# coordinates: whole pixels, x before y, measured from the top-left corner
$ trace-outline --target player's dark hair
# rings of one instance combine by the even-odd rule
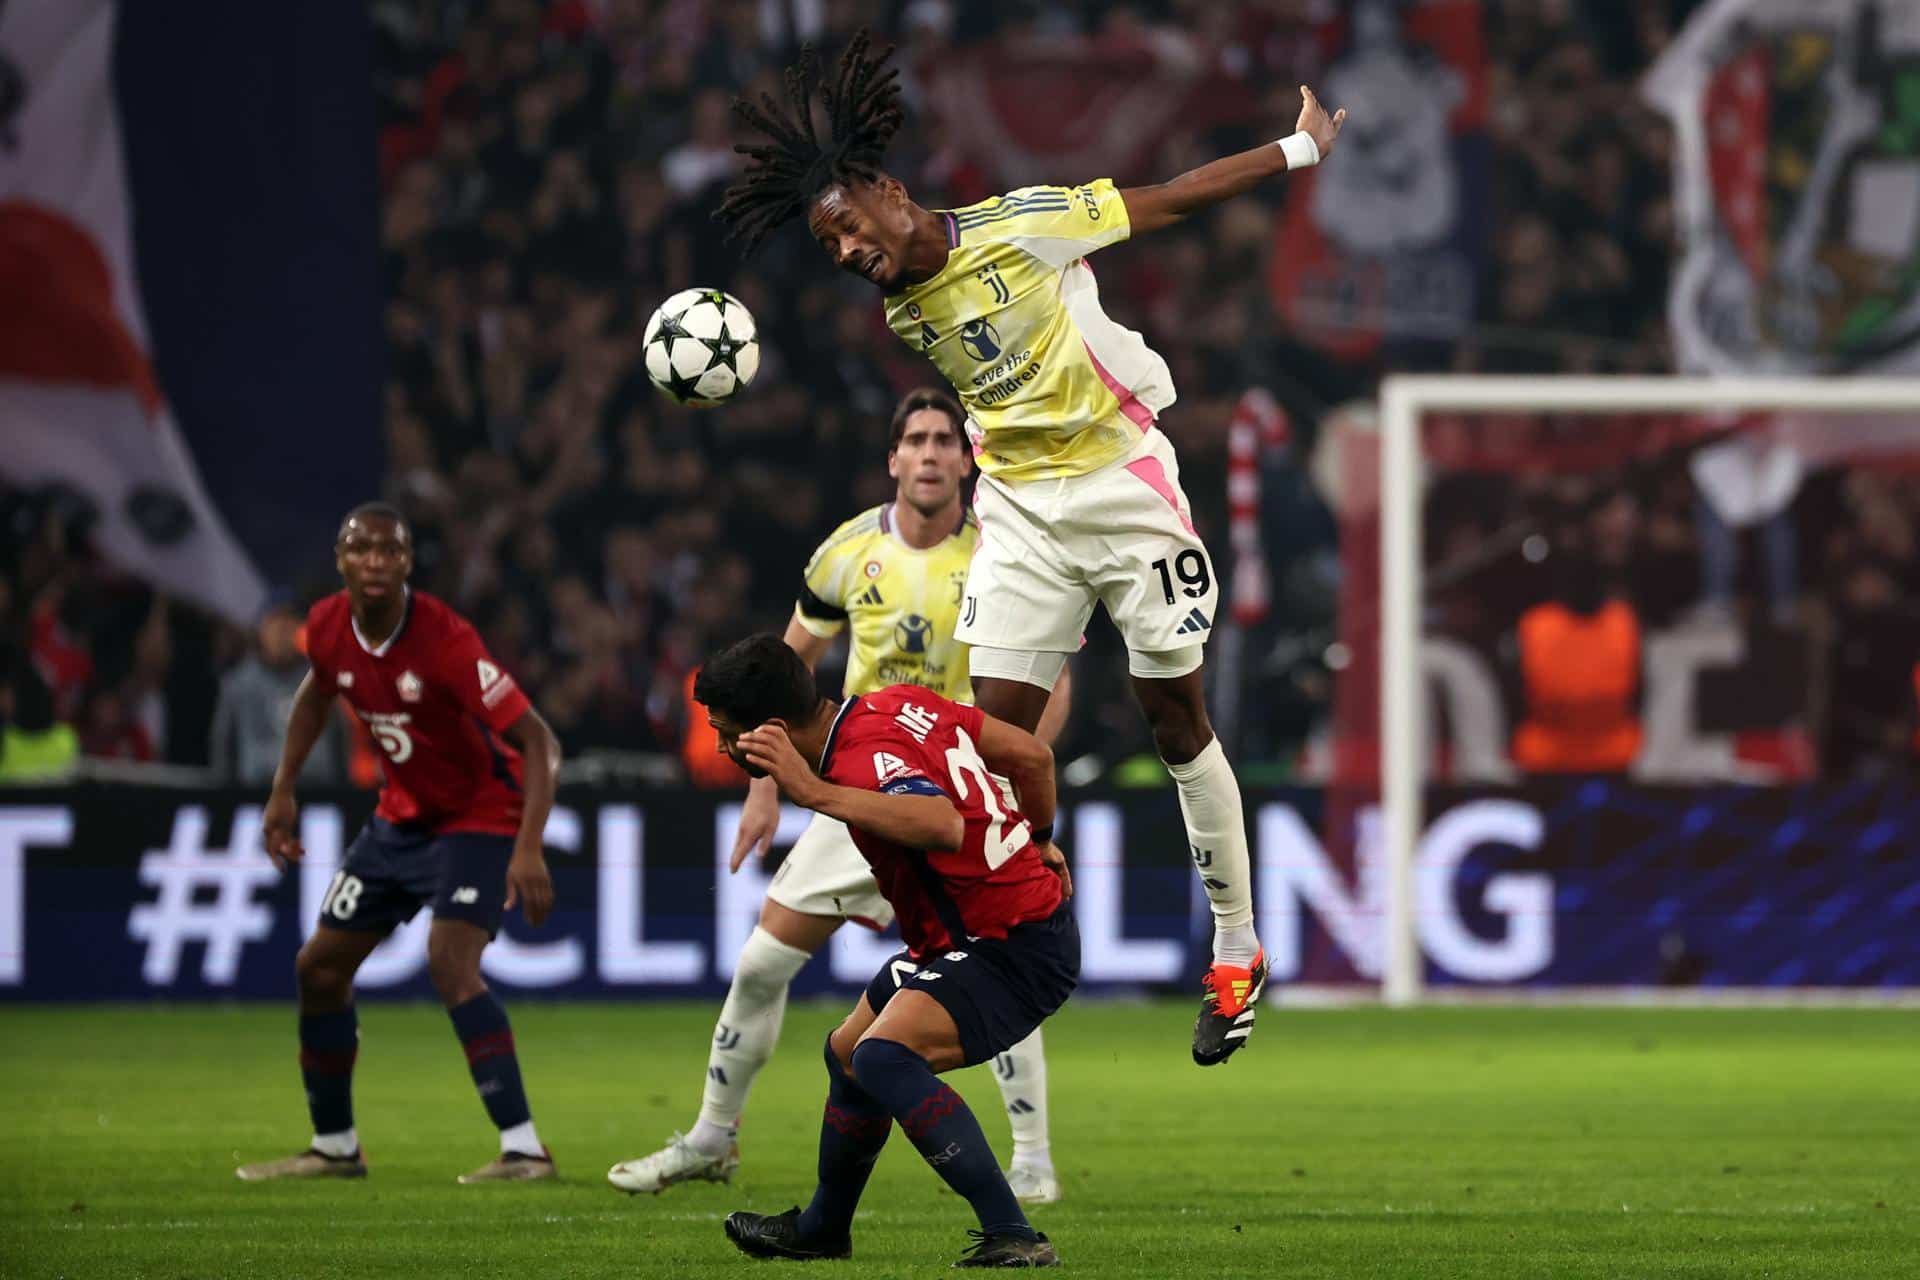
[[[755,727],[777,718],[796,726],[807,721],[821,701],[815,678],[799,655],[774,633],[759,633],[740,641],[712,656],[696,675],[693,696],[697,702],[740,726]]]
[[[956,433],[964,437],[965,414],[956,400],[947,392],[931,387],[920,387],[909,392],[898,404],[891,419],[889,434],[889,451],[898,447],[903,437],[908,420],[914,413],[928,409],[936,410],[948,416]]]
[[[803,47],[799,61],[785,71],[786,104],[778,103],[772,94],[763,93],[758,105],[744,98],[733,99],[733,110],[740,119],[771,140],[768,145],[734,147],[751,159],[743,178],[728,189],[714,216],[729,224],[727,238],[742,240],[745,252],[750,255],[768,231],[804,210],[828,186],[876,180],[886,146],[903,121],[897,68],[884,70],[892,45],[870,57],[871,33],[864,27],[854,35],[840,59],[832,84],[821,83],[817,56],[811,43]],[[829,127],[825,142],[819,138],[811,111],[816,89],[828,115]]]
[[[339,532],[344,533],[346,526],[357,519],[374,518],[391,520],[406,533],[408,542],[412,542],[412,532],[410,523],[398,508],[388,503],[379,501],[371,501],[360,504],[351,510],[343,517]]]

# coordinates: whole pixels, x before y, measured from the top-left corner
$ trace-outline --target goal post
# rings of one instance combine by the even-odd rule
[[[1421,617],[1424,589],[1422,519],[1426,472],[1420,428],[1429,412],[1579,414],[1774,411],[1855,414],[1920,414],[1920,378],[1626,377],[1392,375],[1382,382],[1380,425],[1381,585],[1380,764],[1385,866],[1382,998],[1393,1006],[1419,1003],[1426,985],[1417,916],[1416,860],[1422,829],[1427,700],[1421,664]]]

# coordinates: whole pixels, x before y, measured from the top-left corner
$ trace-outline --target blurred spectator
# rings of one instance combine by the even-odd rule
[[[0,782],[19,783],[58,781],[71,774],[80,754],[79,739],[70,725],[56,721],[52,693],[30,666],[19,665],[10,684],[0,694]]]
[[[1560,555],[1561,577],[1555,599],[1528,608],[1517,624],[1525,717],[1514,735],[1512,754],[1515,764],[1531,773],[1620,773],[1626,771],[1639,753],[1642,735],[1638,710],[1642,648],[1639,620],[1631,604],[1621,598],[1605,599],[1600,566],[1592,555],[1575,552]]]
[[[296,641],[302,617],[282,598],[269,604],[256,627],[254,649],[221,679],[214,719],[211,765],[219,776],[242,785],[263,786],[271,782],[279,765],[286,727],[296,693],[309,668]],[[340,723],[329,723],[299,776],[303,783],[338,784],[345,776]]]
[[[122,689],[114,687],[95,687],[87,696],[77,725],[82,752],[90,758],[138,762],[154,762],[156,757],[153,740],[146,728],[134,714]]]

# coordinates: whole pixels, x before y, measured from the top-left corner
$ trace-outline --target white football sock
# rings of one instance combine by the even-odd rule
[[[310,1144],[311,1148],[331,1157],[346,1157],[354,1155],[359,1149],[357,1130],[352,1127],[344,1131],[330,1134],[315,1134]]]
[[[1014,1147],[1011,1164],[1039,1171],[1051,1172],[1048,1125],[1046,1068],[1042,1031],[1037,1027],[1029,1036],[993,1059],[994,1072],[1008,1112]]]
[[[537,1135],[534,1123],[530,1118],[522,1123],[500,1130],[501,1154],[516,1153],[532,1156],[545,1156],[545,1150]]]
[[[809,953],[782,942],[757,925],[740,953],[732,983],[715,1030],[700,1115],[687,1140],[697,1150],[708,1156],[722,1156],[732,1143],[754,1079],[771,1056],[779,1036],[791,982],[810,957]]]
[[[1166,766],[1176,782],[1192,858],[1209,899],[1215,923],[1214,961],[1244,967],[1251,965],[1257,946],[1253,928],[1252,882],[1241,797],[1236,777],[1216,737],[1190,762]]]

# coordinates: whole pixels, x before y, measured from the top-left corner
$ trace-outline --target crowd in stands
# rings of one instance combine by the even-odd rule
[[[941,135],[925,92],[929,67],[980,46],[1074,38],[1170,60],[1239,95],[1240,116],[1168,132],[1144,167],[1161,178],[1292,129],[1300,82],[1317,82],[1339,49],[1325,22],[1346,7],[1324,0],[1106,2],[1077,0],[373,0],[388,364],[384,496],[408,512],[417,535],[416,582],[468,612],[573,752],[678,752],[687,725],[686,676],[710,645],[785,623],[806,552],[840,520],[891,495],[884,463],[887,412],[905,390],[938,377],[886,331],[870,288],[833,271],[801,233],[778,236],[746,263],[709,215],[736,168],[730,95],[772,88],[804,38],[834,50],[861,24],[897,38],[911,111],[889,160],[923,204],[963,204],[997,191],[996,176]],[[1166,416],[1201,531],[1226,566],[1226,423],[1242,391],[1268,385],[1292,417],[1291,458],[1308,456],[1326,409],[1371,390],[1386,366],[1515,372],[1666,371],[1672,359],[1662,320],[1673,235],[1667,128],[1636,101],[1635,81],[1695,5],[1694,0],[1485,0],[1487,242],[1476,260],[1473,325],[1463,336],[1330,352],[1282,318],[1271,291],[1285,182],[1114,255],[1101,277],[1108,313],[1143,332],[1172,365],[1181,400]],[[270,767],[273,708],[299,678],[298,611],[333,583],[323,554],[311,580],[288,584],[254,632],[219,625],[108,572],[84,552],[84,522],[57,495],[8,493],[0,595],[9,750],[216,765],[254,782]],[[753,393],[721,412],[683,411],[652,391],[639,369],[639,331],[656,302],[690,284],[725,286],[756,314],[764,359]],[[1063,752],[1098,743],[1109,758],[1149,749],[1110,629],[1098,625],[1076,670],[1079,699]],[[1329,552],[1334,526],[1309,483],[1270,482],[1267,527],[1307,533],[1268,547],[1276,569]],[[1691,499],[1635,507],[1638,546],[1696,545]],[[1916,511],[1884,493],[1888,513],[1866,524],[1903,556],[1895,582],[1912,583]],[[1337,591],[1293,597],[1278,627],[1327,628]],[[1307,707],[1265,751],[1285,755],[1325,721],[1324,681]],[[346,741],[318,754],[317,777],[358,773]],[[1840,589],[1854,603],[1874,595],[1864,580]]]

